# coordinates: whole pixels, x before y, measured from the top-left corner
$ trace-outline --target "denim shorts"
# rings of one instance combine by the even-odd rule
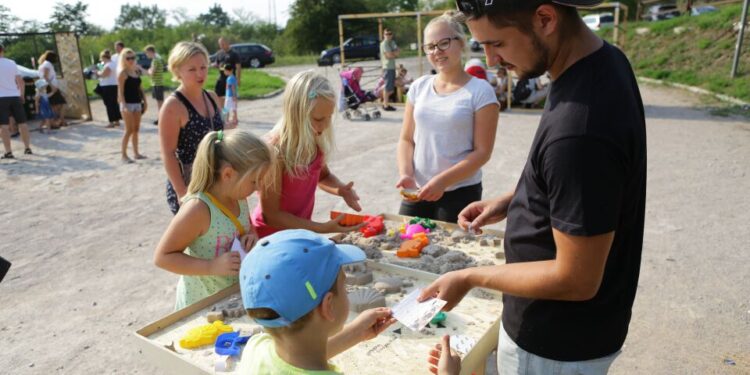
[[[528,352],[521,348],[509,337],[504,328],[501,325],[499,337],[497,355],[497,366],[499,375],[541,374],[560,375],[600,375],[607,374],[610,366],[621,352],[619,351],[607,356],[591,360],[570,362],[548,359]]]
[[[120,103],[120,108],[121,112],[141,113],[142,111],[142,104],[140,103]]]

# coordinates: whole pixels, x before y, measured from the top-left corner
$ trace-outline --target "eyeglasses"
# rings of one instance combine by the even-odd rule
[[[136,57],[134,56],[127,56],[125,59],[129,61],[132,61],[136,59]]]
[[[456,4],[459,11],[470,17],[479,17],[486,13],[485,10],[493,7],[495,0],[456,0]]]
[[[452,40],[458,40],[461,38],[453,36],[455,37],[444,38],[440,40],[436,43],[424,44],[422,48],[425,54],[429,55],[434,54],[436,50],[445,51],[450,48]]]

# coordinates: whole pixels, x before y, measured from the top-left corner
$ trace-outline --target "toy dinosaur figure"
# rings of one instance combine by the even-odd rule
[[[405,258],[416,258],[420,256],[423,248],[429,244],[429,240],[426,235],[426,233],[418,233],[413,236],[412,239],[402,242],[402,243],[396,254],[398,257]]]

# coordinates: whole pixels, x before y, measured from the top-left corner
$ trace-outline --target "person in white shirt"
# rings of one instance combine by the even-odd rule
[[[54,65],[59,61],[58,55],[54,51],[46,50],[40,57],[38,61],[40,65],[39,64],[38,70],[40,78],[43,78],[48,84],[49,101],[53,111],[56,115],[56,119],[52,122],[52,129],[58,128],[61,126],[67,126],[64,119],[64,107],[66,101],[61,91]]]
[[[117,98],[117,63],[113,62],[108,49],[106,49],[100,53],[100,67],[96,71],[99,82],[101,96],[106,109],[109,122],[108,129],[119,125],[119,120],[122,119]]]
[[[4,46],[0,44],[0,136],[2,139],[5,151],[1,159],[12,159],[15,157],[12,152],[9,128],[11,115],[17,124],[23,142],[25,147],[25,154],[32,154],[30,146],[30,136],[26,122],[26,115],[23,107],[25,86],[17,67],[14,61],[4,57],[5,52]]]
[[[493,89],[487,81],[473,77],[464,71],[461,58],[466,45],[466,39],[462,25],[455,20],[451,13],[447,13],[430,21],[424,31],[426,43],[422,47],[437,74],[424,76],[412,83],[409,89],[400,140],[398,146],[398,165],[400,177],[396,187],[403,189],[419,189],[416,201],[402,201],[399,214],[456,222],[459,212],[470,203],[482,198],[482,176],[480,168],[490,159],[495,139],[499,113],[497,100]]]

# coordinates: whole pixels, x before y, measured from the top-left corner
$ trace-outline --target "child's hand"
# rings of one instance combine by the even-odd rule
[[[392,312],[390,308],[381,307],[367,310],[363,312],[343,329],[349,331],[358,342],[369,340],[377,336],[394,323],[396,322],[396,319],[392,317]]]
[[[239,273],[241,262],[240,254],[236,252],[227,252],[217,257],[210,261],[209,272],[210,275],[221,276],[235,276]]]
[[[252,234],[251,232],[245,235],[240,238],[240,242],[245,252],[249,252],[251,250],[258,240],[257,233],[256,235],[253,230]]]
[[[361,207],[358,202],[360,198],[358,196],[353,188],[353,182],[349,182],[348,184],[344,186],[339,188],[339,195],[344,199],[348,206],[358,212],[361,211]]]
[[[430,352],[430,357],[427,359],[430,364],[429,370],[434,374],[441,375],[456,375],[460,373],[461,367],[461,360],[459,356],[450,349],[449,335],[446,335],[442,337],[441,343],[435,345],[435,346]]]
[[[350,232],[359,230],[359,229],[366,224],[364,223],[358,225],[348,226],[341,225],[341,221],[345,220],[346,215],[339,215],[338,217],[327,222],[323,224],[323,229],[319,232],[324,233],[339,233]]]

